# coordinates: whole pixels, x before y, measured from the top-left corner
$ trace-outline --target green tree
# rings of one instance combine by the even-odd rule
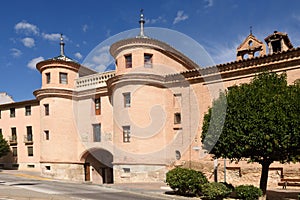
[[[7,141],[4,139],[2,134],[0,134],[0,158],[6,155],[7,155],[7,154],[10,150],[10,148]]]
[[[204,121],[202,131],[202,140],[203,148],[207,150],[217,158],[227,158],[233,160],[239,160],[243,158],[248,158],[250,162],[256,162],[262,165],[260,183],[260,187],[264,194],[266,194],[269,167],[275,160],[284,163],[300,161],[300,84],[296,83],[292,85],[287,84],[286,74],[278,75],[275,73],[269,73],[265,72],[256,76],[250,83],[232,87],[226,92],[221,92],[219,98],[214,100],[212,106],[204,117]]]

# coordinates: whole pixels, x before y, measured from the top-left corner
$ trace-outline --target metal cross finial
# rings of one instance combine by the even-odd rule
[[[65,44],[63,40],[63,35],[61,32],[60,37],[60,55],[63,56],[64,56],[64,46]]]
[[[136,37],[141,38],[146,38],[146,36],[144,34],[144,26],[145,22],[143,13],[144,9],[141,9],[140,12],[140,21],[139,19],[140,27],[140,34]]]
[[[252,26],[250,26],[250,33],[252,36]]]

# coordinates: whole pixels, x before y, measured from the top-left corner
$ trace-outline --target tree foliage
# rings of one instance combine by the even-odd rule
[[[222,92],[219,98],[214,101],[212,106],[204,117],[204,121],[202,131],[202,138],[203,148],[209,150],[212,155],[216,158],[228,158],[232,160],[239,160],[243,158],[247,158],[251,161],[260,163],[262,166],[262,172],[260,186],[265,193],[267,182],[269,165],[274,161],[278,161],[282,163],[299,161],[300,155],[300,84],[287,85],[287,81],[286,74],[277,75],[276,73],[265,73],[255,76],[250,83],[232,87],[226,92]]]
[[[2,134],[0,134],[0,158],[6,155],[7,155],[7,154],[10,150],[10,148],[7,141],[3,138]]]

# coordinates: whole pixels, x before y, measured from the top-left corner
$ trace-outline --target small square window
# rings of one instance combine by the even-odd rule
[[[123,126],[123,142],[126,143],[130,143],[130,126]]]
[[[144,67],[147,68],[151,68],[152,66],[152,56],[154,55],[150,54],[144,54]]]
[[[33,147],[27,147],[28,152],[28,156],[31,157],[33,156]]]
[[[46,170],[51,170],[51,166],[45,166]]]
[[[49,84],[51,80],[51,78],[50,71],[49,73],[45,73],[46,77],[46,83]]]
[[[48,116],[50,111],[49,108],[49,104],[44,104],[45,111],[45,115]]]
[[[174,124],[181,124],[181,114],[179,113],[175,113],[174,116]]]
[[[124,107],[130,107],[131,105],[131,97],[130,93],[123,93],[124,101]]]
[[[125,67],[128,68],[132,68],[132,56],[130,53],[129,55],[125,55]]]
[[[126,173],[130,173],[130,168],[123,168],[123,172]]]
[[[60,84],[67,84],[68,83],[67,74],[67,73],[60,72],[59,75]]]
[[[10,108],[10,117],[13,118],[15,117],[15,108]]]
[[[25,106],[25,116],[30,116],[31,114],[31,106]]]

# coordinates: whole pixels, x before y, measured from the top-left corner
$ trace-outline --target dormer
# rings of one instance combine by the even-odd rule
[[[254,36],[253,36],[251,32],[247,37],[237,49],[237,60],[241,60],[245,59],[245,56],[248,56],[248,58],[252,58],[257,54],[255,53],[259,53],[259,56],[262,56],[266,54],[266,47],[263,43],[263,42],[259,40]]]
[[[269,51],[269,54],[276,53],[288,50],[293,48],[293,46],[290,41],[287,34],[282,32],[274,31],[274,33],[265,38],[265,42],[267,43]]]

